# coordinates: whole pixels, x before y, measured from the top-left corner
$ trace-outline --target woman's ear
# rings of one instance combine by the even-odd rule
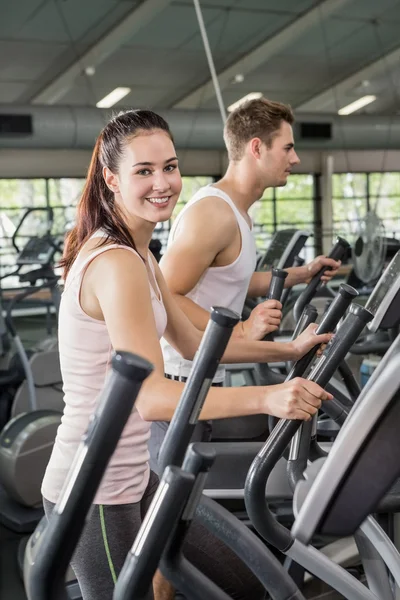
[[[119,186],[118,177],[113,173],[111,171],[108,167],[103,167],[103,177],[108,188],[114,193],[118,193],[119,191]]]

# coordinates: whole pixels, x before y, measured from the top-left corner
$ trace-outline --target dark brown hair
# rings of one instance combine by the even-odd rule
[[[294,116],[290,106],[277,102],[271,101],[265,98],[260,98],[243,103],[230,114],[225,124],[224,131],[224,139],[228,152],[229,161],[237,161],[241,159],[243,155],[245,146],[250,140],[256,137],[260,138],[269,148],[274,138],[277,135],[283,120],[292,125],[294,121]]]
[[[105,182],[103,176],[103,167],[107,167],[114,173],[118,173],[119,166],[125,146],[134,137],[143,132],[151,132],[155,130],[165,131],[173,142],[173,138],[167,123],[161,116],[149,110],[130,110],[120,113],[111,119],[101,132],[96,141],[88,171],[86,180],[82,195],[77,206],[76,219],[76,224],[66,237],[63,256],[60,265],[64,270],[63,276],[66,277],[80,249],[95,231],[102,229],[106,234],[100,245],[110,242],[128,246],[136,250],[134,241],[114,201],[114,195]]]

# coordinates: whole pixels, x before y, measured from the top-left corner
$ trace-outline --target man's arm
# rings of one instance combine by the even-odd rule
[[[189,209],[182,216],[174,238],[160,262],[160,267],[168,287],[181,308],[197,328],[202,331],[206,328],[209,318],[209,311],[205,310],[186,296],[198,283],[205,272],[214,262],[217,256],[230,245],[235,238],[237,230],[237,221],[231,209],[224,201],[217,197],[209,197],[198,201]]]
[[[307,282],[324,267],[330,267],[330,270],[327,270],[322,278],[323,281],[330,281],[336,275],[342,261],[336,261],[324,256],[318,256],[308,264],[300,267],[293,267],[285,269],[288,273],[285,283],[285,288],[292,287],[298,284]],[[253,297],[266,296],[268,292],[272,276],[271,272],[255,272],[252,276],[249,286],[248,293],[248,297]]]

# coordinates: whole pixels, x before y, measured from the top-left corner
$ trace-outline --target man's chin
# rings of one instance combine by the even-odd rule
[[[275,186],[278,187],[282,187],[286,186],[288,177],[287,175],[286,177],[281,179],[280,182]]]

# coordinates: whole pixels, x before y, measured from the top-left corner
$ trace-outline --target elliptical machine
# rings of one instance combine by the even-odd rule
[[[42,515],[40,484],[49,458],[63,410],[62,382],[56,338],[47,339],[32,352],[26,351],[13,323],[12,313],[18,303],[40,290],[49,289],[57,315],[60,299],[58,278],[53,269],[54,255],[61,249],[50,233],[53,220],[52,209],[34,209],[27,210],[13,235],[13,245],[18,251],[15,270],[10,274],[18,276],[21,283],[29,283],[28,287],[15,295],[8,305],[4,322],[6,330],[17,352],[9,362],[9,368],[0,371],[1,412],[0,457],[0,522],[11,530],[21,533],[30,533]],[[16,238],[27,216],[35,210],[46,210],[48,217],[47,232],[42,236],[31,237],[21,251],[17,244]],[[22,266],[36,266],[25,273],[19,273]]]

